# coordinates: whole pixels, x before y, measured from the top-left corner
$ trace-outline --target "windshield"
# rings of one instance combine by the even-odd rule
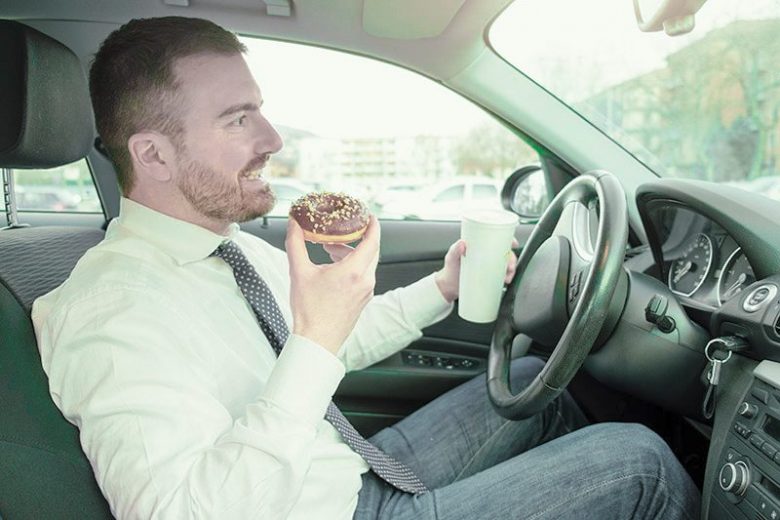
[[[671,38],[662,32],[644,33],[638,29],[631,0],[574,2],[563,0],[516,0],[494,23],[488,36],[496,51],[525,74],[550,91],[660,175],[727,182],[780,199],[780,19],[780,0],[709,0],[696,15],[696,28],[688,34]]]

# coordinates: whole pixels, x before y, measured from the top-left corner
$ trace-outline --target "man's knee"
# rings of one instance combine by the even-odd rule
[[[602,423],[587,427],[583,432],[587,442],[595,452],[601,453],[609,457],[619,458],[628,463],[640,465],[635,469],[653,473],[667,464],[676,463],[676,459],[669,448],[665,441],[654,432],[641,424],[629,423]],[[625,455],[630,455],[629,460],[625,460]]]
[[[585,428],[583,432],[588,436],[587,441],[594,453],[601,453],[609,461],[621,468],[626,475],[653,477],[664,487],[683,489],[688,493],[697,493],[690,478],[666,442],[657,434],[643,425],[630,423],[603,423]]]
[[[645,512],[647,518],[696,518],[700,504],[700,495],[694,484],[665,441],[654,432],[642,425],[625,423],[603,423],[587,427],[574,434],[581,436],[577,448],[590,457],[600,458],[598,464],[589,466],[596,477],[606,489],[611,487],[625,497],[630,506],[632,496],[636,501],[635,507]]]

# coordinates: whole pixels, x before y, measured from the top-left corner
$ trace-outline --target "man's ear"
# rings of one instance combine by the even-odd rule
[[[147,177],[158,182],[169,182],[173,176],[176,154],[173,145],[168,137],[156,132],[139,132],[131,136],[128,140],[128,148],[133,164],[134,170],[139,177]]]

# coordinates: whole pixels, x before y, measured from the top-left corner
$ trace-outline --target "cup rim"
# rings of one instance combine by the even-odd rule
[[[463,213],[461,220],[462,222],[466,220],[488,226],[499,227],[516,226],[519,221],[518,215],[502,209],[479,209],[477,210],[470,210]],[[494,220],[487,222],[479,218],[479,215],[488,215],[486,214],[493,215]],[[495,217],[504,218],[504,221],[495,222]]]

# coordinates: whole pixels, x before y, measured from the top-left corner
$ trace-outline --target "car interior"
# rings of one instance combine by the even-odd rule
[[[399,420],[450,389],[477,376],[485,378],[496,412],[517,420],[535,413],[566,388],[592,422],[627,421],[645,424],[664,438],[702,492],[702,519],[778,518],[780,503],[780,202],[728,183],[661,176],[641,158],[499,54],[486,35],[491,25],[512,5],[512,0],[438,0],[431,2],[368,0],[171,0],[107,1],[5,0],[0,6],[0,153],[6,225],[0,235],[0,518],[113,518],[80,445],[78,429],[64,419],[50,398],[29,314],[34,300],[62,283],[85,251],[102,240],[107,223],[118,214],[120,193],[113,167],[95,131],[86,78],[92,56],[108,34],[132,18],[173,15],[207,18],[245,37],[298,43],[365,57],[410,71],[465,98],[539,155],[534,164],[518,164],[501,174],[503,207],[518,214],[518,277],[506,288],[497,321],[478,325],[459,318],[457,311],[424,331],[424,336],[397,354],[369,368],[346,375],[334,400],[365,436]],[[381,258],[377,271],[377,294],[404,286],[438,269],[449,246],[460,237],[460,221],[414,218],[382,220]],[[21,210],[15,196],[16,171],[32,175],[85,159],[100,205],[100,212]],[[627,21],[635,32],[689,33],[695,11],[705,12],[711,3],[667,1],[654,14]],[[505,372],[511,360],[528,354],[547,360],[542,376],[527,389],[509,389]],[[283,249],[287,217],[273,216],[242,224],[242,228]],[[545,191],[543,214],[524,198],[541,178]],[[310,255],[318,262],[329,261],[323,249],[310,244]]]

